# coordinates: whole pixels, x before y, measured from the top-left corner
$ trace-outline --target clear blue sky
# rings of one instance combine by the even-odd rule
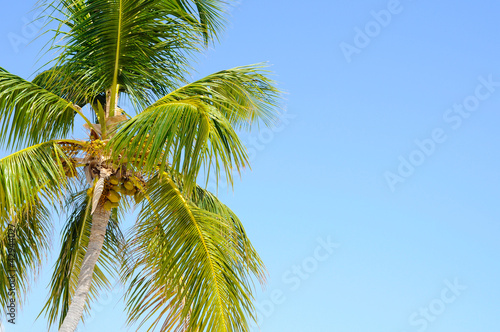
[[[260,134],[254,133],[244,138],[252,153],[253,171],[245,173],[233,192],[221,190],[221,197],[242,219],[254,244],[267,265],[270,275],[266,291],[257,293],[262,332],[407,332],[420,331],[453,332],[500,332],[500,133],[500,2],[493,0],[463,1],[386,0],[352,1],[242,0],[230,18],[231,23],[218,46],[199,59],[199,75],[205,75],[221,69],[264,61],[270,62],[282,89],[287,90],[286,103],[287,115],[280,128]],[[30,31],[22,26],[31,19],[34,0],[9,3],[0,14],[0,66],[26,78],[37,68],[34,64],[41,41],[26,46],[22,40],[12,44],[8,37],[31,39]],[[33,324],[47,294],[46,286],[53,262],[49,260],[40,279],[29,296],[29,304],[18,316],[16,328],[9,325],[5,331],[45,331],[43,317]],[[121,331],[125,319],[119,291],[103,299],[89,322],[80,331]],[[53,243],[57,247],[61,223],[55,218],[56,230]]]

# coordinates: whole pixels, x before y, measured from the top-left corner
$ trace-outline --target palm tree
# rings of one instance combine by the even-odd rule
[[[66,216],[60,252],[54,268],[47,302],[42,311],[47,317],[49,326],[58,323],[60,331],[74,331],[93,300],[116,278],[126,285],[126,305],[129,323],[147,324],[162,331],[248,331],[248,322],[255,319],[252,291],[254,277],[262,284],[265,280],[265,269],[237,216],[197,181],[223,177],[231,184],[235,173],[248,166],[248,157],[237,133],[258,124],[271,125],[276,121],[279,92],[261,64],[220,71],[192,83],[187,82],[192,56],[214,42],[222,29],[227,2],[220,0],[61,0],[44,4],[55,27],[50,50],[56,50],[53,61],[30,82],[0,68],[0,141],[5,148],[20,150],[0,160],[0,301],[3,309],[9,301],[9,281],[14,280],[19,302],[23,299],[50,246],[51,216],[56,212]],[[140,211],[130,235],[124,236],[121,228],[125,214],[138,205]],[[71,136],[76,123],[84,123],[88,136],[82,139]],[[16,241],[8,243],[8,224],[16,226]]]

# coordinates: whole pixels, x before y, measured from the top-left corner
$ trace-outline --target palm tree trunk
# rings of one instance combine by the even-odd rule
[[[102,205],[101,205],[96,208],[93,215],[88,247],[85,255],[78,280],[77,286],[67,313],[59,332],[74,332],[76,329],[82,317],[84,308],[91,285],[94,269],[102,249],[107,226],[110,218],[111,212],[105,210]]]

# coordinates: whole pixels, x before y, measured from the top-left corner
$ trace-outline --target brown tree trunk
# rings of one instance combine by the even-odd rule
[[[58,332],[74,332],[76,329],[82,317],[85,305],[91,285],[94,269],[102,249],[107,226],[110,218],[111,212],[105,210],[102,206],[98,206],[93,214],[92,223],[88,247],[83,261],[78,280],[77,287],[74,294],[66,316]]]

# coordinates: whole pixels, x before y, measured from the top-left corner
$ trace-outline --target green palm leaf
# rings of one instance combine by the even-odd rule
[[[235,68],[219,72],[178,89],[165,96],[123,125],[110,144],[117,158],[124,156],[129,159],[138,159],[143,163],[141,169],[146,172],[154,171],[158,165],[165,167],[169,164],[175,171],[184,174],[187,186],[194,184],[200,170],[204,165],[208,175],[212,171],[218,179],[223,170],[228,183],[232,183],[232,171],[238,172],[248,164],[246,151],[235,130],[244,128],[250,129],[252,124],[262,122],[266,125],[272,125],[277,118],[276,106],[279,93],[273,82],[263,75],[261,65]]]
[[[125,123],[111,140],[110,145],[117,159],[124,156],[131,160],[138,159],[141,163],[141,170],[148,173],[154,172],[159,164],[163,170],[169,163],[173,170],[179,173],[183,173],[186,186],[193,186],[201,168],[205,166],[208,171],[212,166],[217,177],[224,170],[228,183],[232,183],[232,174],[233,170],[239,171],[249,163],[246,150],[228,119],[215,107],[203,102],[198,98],[194,97],[181,100],[166,101],[152,106]]]
[[[8,219],[12,212],[23,211],[39,205],[42,198],[50,202],[54,203],[63,196],[68,185],[66,174],[68,172],[74,173],[75,170],[71,161],[56,141],[49,141],[25,149],[10,155],[0,160],[0,214]]]
[[[185,76],[187,67],[187,53],[197,49],[198,39],[198,23],[191,14],[183,10],[178,1],[136,0],[96,0],[83,2],[84,1],[62,1],[58,7],[63,15],[62,24],[58,34],[63,36],[68,42],[64,45],[54,45],[62,52],[57,61],[58,66],[64,64],[69,72],[84,73],[78,78],[89,91],[108,93],[111,117],[114,113],[114,107],[119,92],[126,92],[136,104],[147,105],[153,95],[163,95]]]
[[[193,193],[190,196],[190,201],[199,208],[219,216],[226,220],[231,221],[238,236],[233,240],[241,242],[237,246],[244,248],[245,256],[245,264],[250,271],[263,283],[266,278],[263,262],[247,236],[246,232],[242,223],[236,214],[228,207],[219,200],[214,194],[199,186],[197,186]]]
[[[83,85],[80,80],[81,74],[67,70],[63,65],[59,67],[51,68],[40,73],[33,79],[33,83],[54,94],[66,100],[70,100],[80,107],[84,107],[87,103],[91,102],[98,97],[93,96],[86,86]],[[106,101],[101,99],[103,104]]]
[[[7,309],[7,305],[11,299],[15,299],[17,307],[24,302],[26,294],[35,278],[40,267],[42,266],[46,253],[50,246],[50,232],[51,228],[49,222],[50,212],[40,202],[29,209],[24,209],[8,216],[0,216],[0,304],[2,312]],[[14,294],[10,294],[10,281],[14,281]]]
[[[200,208],[187,200],[171,178],[164,176],[160,182],[157,178],[151,181],[148,204],[144,205],[140,214],[132,247],[132,264],[126,272],[130,282],[127,305],[131,323],[143,317],[143,323],[148,319],[154,317],[154,322],[151,329],[159,325],[161,331],[181,331],[185,322],[188,321],[188,331],[248,331],[247,318],[254,319],[250,292],[251,284],[248,278],[249,269],[261,280],[264,272],[262,266],[258,261],[254,267],[249,268],[248,253],[249,247],[243,244],[245,235],[235,226],[234,221]]]
[[[195,98],[208,105],[212,105],[222,114],[227,118],[236,129],[251,129],[251,125],[257,123],[262,122],[268,126],[274,125],[279,115],[277,111],[278,104],[281,92],[275,87],[276,83],[267,77],[268,72],[264,70],[265,64],[256,64],[247,66],[237,67],[215,73],[178,89],[170,93],[153,104],[153,106],[157,106],[174,101]]]
[[[37,144],[41,142],[66,136],[72,130],[75,113],[80,111],[70,102],[36,85],[8,72],[0,67],[0,141],[4,146],[13,147],[18,147],[24,144]]]
[[[199,31],[203,34],[204,39],[207,44],[212,40],[217,38],[218,34],[222,31],[225,23],[224,15],[226,11],[226,6],[230,4],[231,1],[200,0],[184,0],[168,1],[168,0],[164,2],[169,2],[177,5],[182,8],[182,10],[195,18],[194,22],[199,27]]]

